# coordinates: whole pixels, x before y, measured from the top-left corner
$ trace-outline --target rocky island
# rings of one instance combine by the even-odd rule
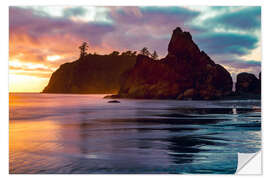
[[[197,45],[193,42],[191,34],[188,32],[184,32],[178,27],[173,32],[168,48],[168,55],[164,58],[158,61],[152,59],[146,56],[140,55],[138,57],[135,66],[126,74],[128,74],[120,89],[119,93],[112,97],[129,98],[140,98],[163,99],[219,99],[232,93],[233,82],[230,73],[225,68],[220,65],[215,63],[204,51],[200,51]]]
[[[120,88],[120,84],[123,76],[125,78],[125,72],[133,67],[136,62],[136,57],[135,53],[131,54],[132,53],[123,53],[120,55],[116,51],[108,55],[89,54],[82,58],[70,63],[66,63],[60,66],[52,75],[47,86],[44,88],[43,93],[75,93],[82,94],[80,93],[97,94],[114,94],[118,92]]]
[[[261,97],[261,73],[259,73],[259,79],[253,74],[244,72],[243,73],[239,73],[237,76],[236,88],[234,93],[233,96],[237,98],[235,99],[260,99]]]
[[[53,73],[48,85],[43,91],[45,93],[102,93],[115,94],[108,97],[114,98],[158,99],[200,100],[251,98],[260,98],[261,88],[261,79],[252,74],[246,73],[240,73],[237,77],[236,90],[232,92],[233,86],[233,82],[230,73],[221,65],[216,63],[203,51],[195,44],[190,33],[184,31],[178,26],[173,32],[171,39],[168,46],[168,53],[166,57],[159,60],[156,60],[146,55],[141,54],[137,55],[134,54],[130,56],[116,54],[112,55],[88,55],[74,62],[61,65],[59,69]]]

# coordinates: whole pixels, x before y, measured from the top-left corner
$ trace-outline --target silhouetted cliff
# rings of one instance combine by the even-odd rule
[[[195,44],[190,33],[182,31],[178,26],[173,32],[171,39],[168,46],[168,53],[166,57],[157,61],[145,55],[140,54],[137,56],[129,50],[121,55],[117,52],[107,55],[89,55],[81,57],[79,60],[61,65],[52,75],[48,85],[43,90],[44,93],[95,93],[116,94],[109,97],[122,98],[164,99],[184,99],[199,100],[222,99],[249,99],[260,98],[261,90],[261,78],[257,79],[254,75],[247,73],[240,73],[237,77],[236,92],[232,92],[232,78],[229,72],[222,66],[216,63],[203,51]]]
[[[230,73],[225,68],[218,64],[215,64],[213,60],[204,52],[199,49],[197,45],[193,42],[191,34],[188,32],[184,32],[178,27],[173,32],[168,48],[168,55],[164,58],[158,61],[142,55],[138,55],[135,66],[129,71],[128,75],[122,85],[118,95],[111,97],[136,98],[170,99],[219,99],[232,93],[232,88],[233,82]]]
[[[133,67],[136,61],[136,55],[119,55],[115,54],[107,55],[92,55],[90,54],[76,61],[70,63],[66,63],[60,66],[52,75],[48,84],[43,91],[45,93],[106,93],[110,94],[113,93],[117,93],[120,87],[121,77],[124,77],[123,73]]]

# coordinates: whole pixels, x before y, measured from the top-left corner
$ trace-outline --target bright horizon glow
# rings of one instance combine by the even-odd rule
[[[33,63],[29,63],[21,62],[22,61],[15,59],[17,60],[10,60],[9,62],[9,66],[12,67],[18,67],[16,68],[22,67],[30,69],[34,69],[32,70],[40,68],[49,69],[48,67],[42,64]],[[59,59],[60,57],[51,56],[51,61],[54,61]]]
[[[47,84],[49,80],[48,78],[40,78],[33,76],[21,75],[13,74],[9,74],[9,92],[42,92],[43,89]]]

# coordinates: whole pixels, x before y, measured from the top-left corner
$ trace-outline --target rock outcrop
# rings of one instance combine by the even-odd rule
[[[249,94],[260,95],[261,93],[261,72],[259,75],[259,79],[253,74],[244,72],[237,75],[236,90],[236,94],[239,95],[245,95]]]
[[[133,67],[136,62],[136,55],[92,55],[90,54],[81,59],[70,63],[66,63],[62,65],[53,73],[47,86],[44,88],[43,93],[95,93],[110,94],[119,92],[121,82],[125,72]]]
[[[231,94],[233,82],[230,73],[225,68],[218,64],[215,64],[213,60],[204,52],[199,49],[197,45],[193,42],[191,34],[188,32],[184,32],[178,27],[173,32],[168,48],[168,55],[164,58],[160,60],[155,60],[143,55],[138,55],[135,66],[130,71],[126,72],[126,76],[117,95],[111,97],[134,98],[168,99],[198,99],[203,100],[214,99],[218,99],[230,94]]]

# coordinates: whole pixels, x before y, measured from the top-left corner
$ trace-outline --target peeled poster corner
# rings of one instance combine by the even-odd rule
[[[255,153],[238,153],[238,164],[237,169],[235,174],[240,175],[262,175],[262,160],[261,151],[259,151]]]

